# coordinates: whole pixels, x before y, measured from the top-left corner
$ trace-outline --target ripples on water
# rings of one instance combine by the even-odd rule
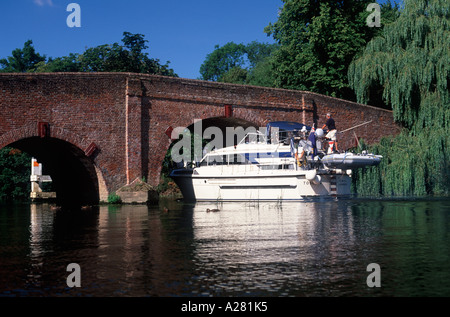
[[[277,203],[201,204],[191,205],[169,201],[161,202],[160,206],[101,206],[88,211],[72,210],[53,211],[48,204],[0,206],[0,296],[278,296],[450,296],[450,261],[449,226],[450,200],[431,201],[338,200],[332,201],[275,204]],[[81,288],[69,288],[65,281],[69,274],[66,270],[68,263],[78,263],[81,268]],[[367,265],[377,262],[381,268],[381,288],[367,287]],[[207,212],[208,208],[221,210],[217,212]]]

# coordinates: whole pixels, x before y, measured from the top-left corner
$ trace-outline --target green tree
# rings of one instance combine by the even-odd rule
[[[128,32],[124,32],[122,41],[123,45],[116,43],[109,45],[107,44],[87,49],[78,59],[80,64],[80,70],[87,72],[127,72],[144,73],[171,76],[177,76],[173,70],[169,68],[169,62],[162,65],[158,59],[151,59],[144,50],[148,49],[147,42],[142,34],[132,34]]]
[[[246,83],[250,85],[259,86],[270,87],[274,87],[275,79],[274,74],[273,61],[274,53],[278,50],[279,46],[278,44],[274,44],[260,43],[255,41],[250,43],[246,46],[246,51],[250,66],[249,66],[247,79]]]
[[[385,157],[379,171],[369,171],[372,175],[360,176],[357,187],[361,189],[368,188],[370,183],[380,184],[375,192],[387,195],[406,195],[447,194],[450,183],[450,98],[449,90],[450,78],[450,39],[449,6],[445,1],[435,0],[405,0],[403,9],[398,19],[385,27],[382,33],[371,40],[362,54],[350,65],[348,74],[351,87],[355,90],[359,102],[365,103],[372,98],[371,94],[378,92],[385,103],[392,107],[395,120],[403,126],[404,130],[399,136],[385,140],[373,148]]]
[[[271,76],[267,76],[271,69],[271,65],[268,61],[274,52],[279,46],[275,44],[261,43],[254,41],[246,45],[230,42],[221,47],[216,45],[214,51],[207,56],[204,62],[201,66],[200,71],[203,80],[207,80],[243,84],[262,84],[265,86],[273,85],[270,81]],[[263,79],[258,76],[265,76]],[[263,73],[262,69],[266,70]]]
[[[248,71],[238,66],[231,68],[230,70],[223,74],[220,81],[227,83],[244,84],[246,84],[248,76]]]
[[[81,72],[81,66],[80,55],[72,53],[67,56],[55,58],[49,58],[48,61],[42,61],[36,64],[35,72]]]
[[[245,46],[245,51],[249,64],[249,68],[252,69],[256,67],[260,63],[265,61],[278,49],[278,45],[276,44],[261,43],[254,40]]]
[[[233,42],[229,42],[222,46],[216,45],[214,51],[207,55],[206,59],[200,68],[200,73],[203,80],[216,81],[222,81],[223,76],[230,70],[238,67],[243,69],[245,66],[245,44],[237,44]]]
[[[12,51],[12,56],[0,60],[0,66],[1,64],[0,72],[30,72],[35,71],[36,66],[41,62],[45,61],[46,57],[36,53],[35,49],[31,40],[25,42],[23,49],[18,48]]]
[[[0,201],[9,201],[26,200],[29,198],[30,190],[30,171],[31,157],[27,154],[15,149],[8,147],[0,149]]]
[[[72,53],[66,56],[55,58],[47,58],[36,53],[31,41],[27,41],[23,49],[17,49],[13,51],[13,56],[0,60],[2,67],[1,72],[127,72],[144,73],[171,76],[178,76],[169,66],[169,61],[165,64],[161,64],[159,59],[150,58],[145,50],[148,50],[147,41],[142,34],[134,34],[127,32],[123,32],[122,46],[118,43],[106,44],[86,49],[83,54],[76,54]]]
[[[283,0],[284,5],[279,15],[277,22],[266,27],[265,32],[270,35],[280,44],[280,48],[275,54],[273,60],[273,68],[275,72],[275,86],[281,88],[305,90],[352,100],[356,99],[348,84],[347,75],[347,69],[353,58],[379,30],[367,26],[366,20],[369,14],[365,9],[373,0],[360,1],[356,0],[328,0],[324,1],[310,0]],[[389,3],[383,10],[395,10]],[[395,16],[391,14],[386,16]]]
[[[255,86],[266,87],[275,87],[275,75],[273,63],[273,55],[267,57],[261,61],[257,63],[253,69],[251,69],[247,77],[247,84]]]

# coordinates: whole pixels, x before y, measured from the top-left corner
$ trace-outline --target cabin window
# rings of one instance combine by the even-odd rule
[[[269,165],[261,165],[259,166],[261,170],[293,170],[294,168],[295,167],[291,164],[273,164]]]
[[[208,156],[208,165],[226,165],[227,163],[227,156],[225,155],[210,155],[212,156]]]
[[[201,162],[200,166],[215,165],[235,165],[246,164],[250,164],[250,162],[246,159],[244,155],[238,154],[230,154],[228,155],[210,155],[208,156]]]

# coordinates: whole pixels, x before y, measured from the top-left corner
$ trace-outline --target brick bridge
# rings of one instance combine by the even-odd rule
[[[320,127],[324,122],[326,113],[331,112],[340,131],[373,119],[372,124],[341,134],[339,138],[340,150],[354,146],[354,131],[368,143],[378,142],[381,137],[398,133],[399,127],[394,124],[392,113],[378,108],[307,92],[227,84],[149,75],[125,73],[70,73],[22,74],[0,74],[0,148],[9,146],[20,149],[37,158],[51,175],[59,198],[69,201],[95,202],[107,200],[108,195],[137,179],[147,179],[150,184],[155,185],[159,182],[163,159],[171,143],[167,135],[174,127],[190,127],[197,118],[202,120],[203,130],[209,126],[262,127],[269,121],[296,121],[310,125],[315,121]]]

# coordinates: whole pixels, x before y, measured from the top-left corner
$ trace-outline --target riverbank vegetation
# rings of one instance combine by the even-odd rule
[[[31,168],[31,157],[27,154],[19,150],[10,147],[6,147],[0,150],[0,201],[24,201],[29,199],[31,188],[30,182]]]
[[[362,194],[396,196],[448,195],[450,184],[450,53],[450,26],[449,17],[450,13],[448,3],[436,0],[405,0],[403,9],[398,19],[385,27],[382,33],[372,39],[361,53],[350,65],[348,74],[350,85],[355,92],[359,102],[366,103],[372,99],[382,99],[392,107],[394,118],[404,129],[398,136],[385,139],[378,144],[371,146],[370,150],[384,156],[382,166],[357,173],[357,192]]]

